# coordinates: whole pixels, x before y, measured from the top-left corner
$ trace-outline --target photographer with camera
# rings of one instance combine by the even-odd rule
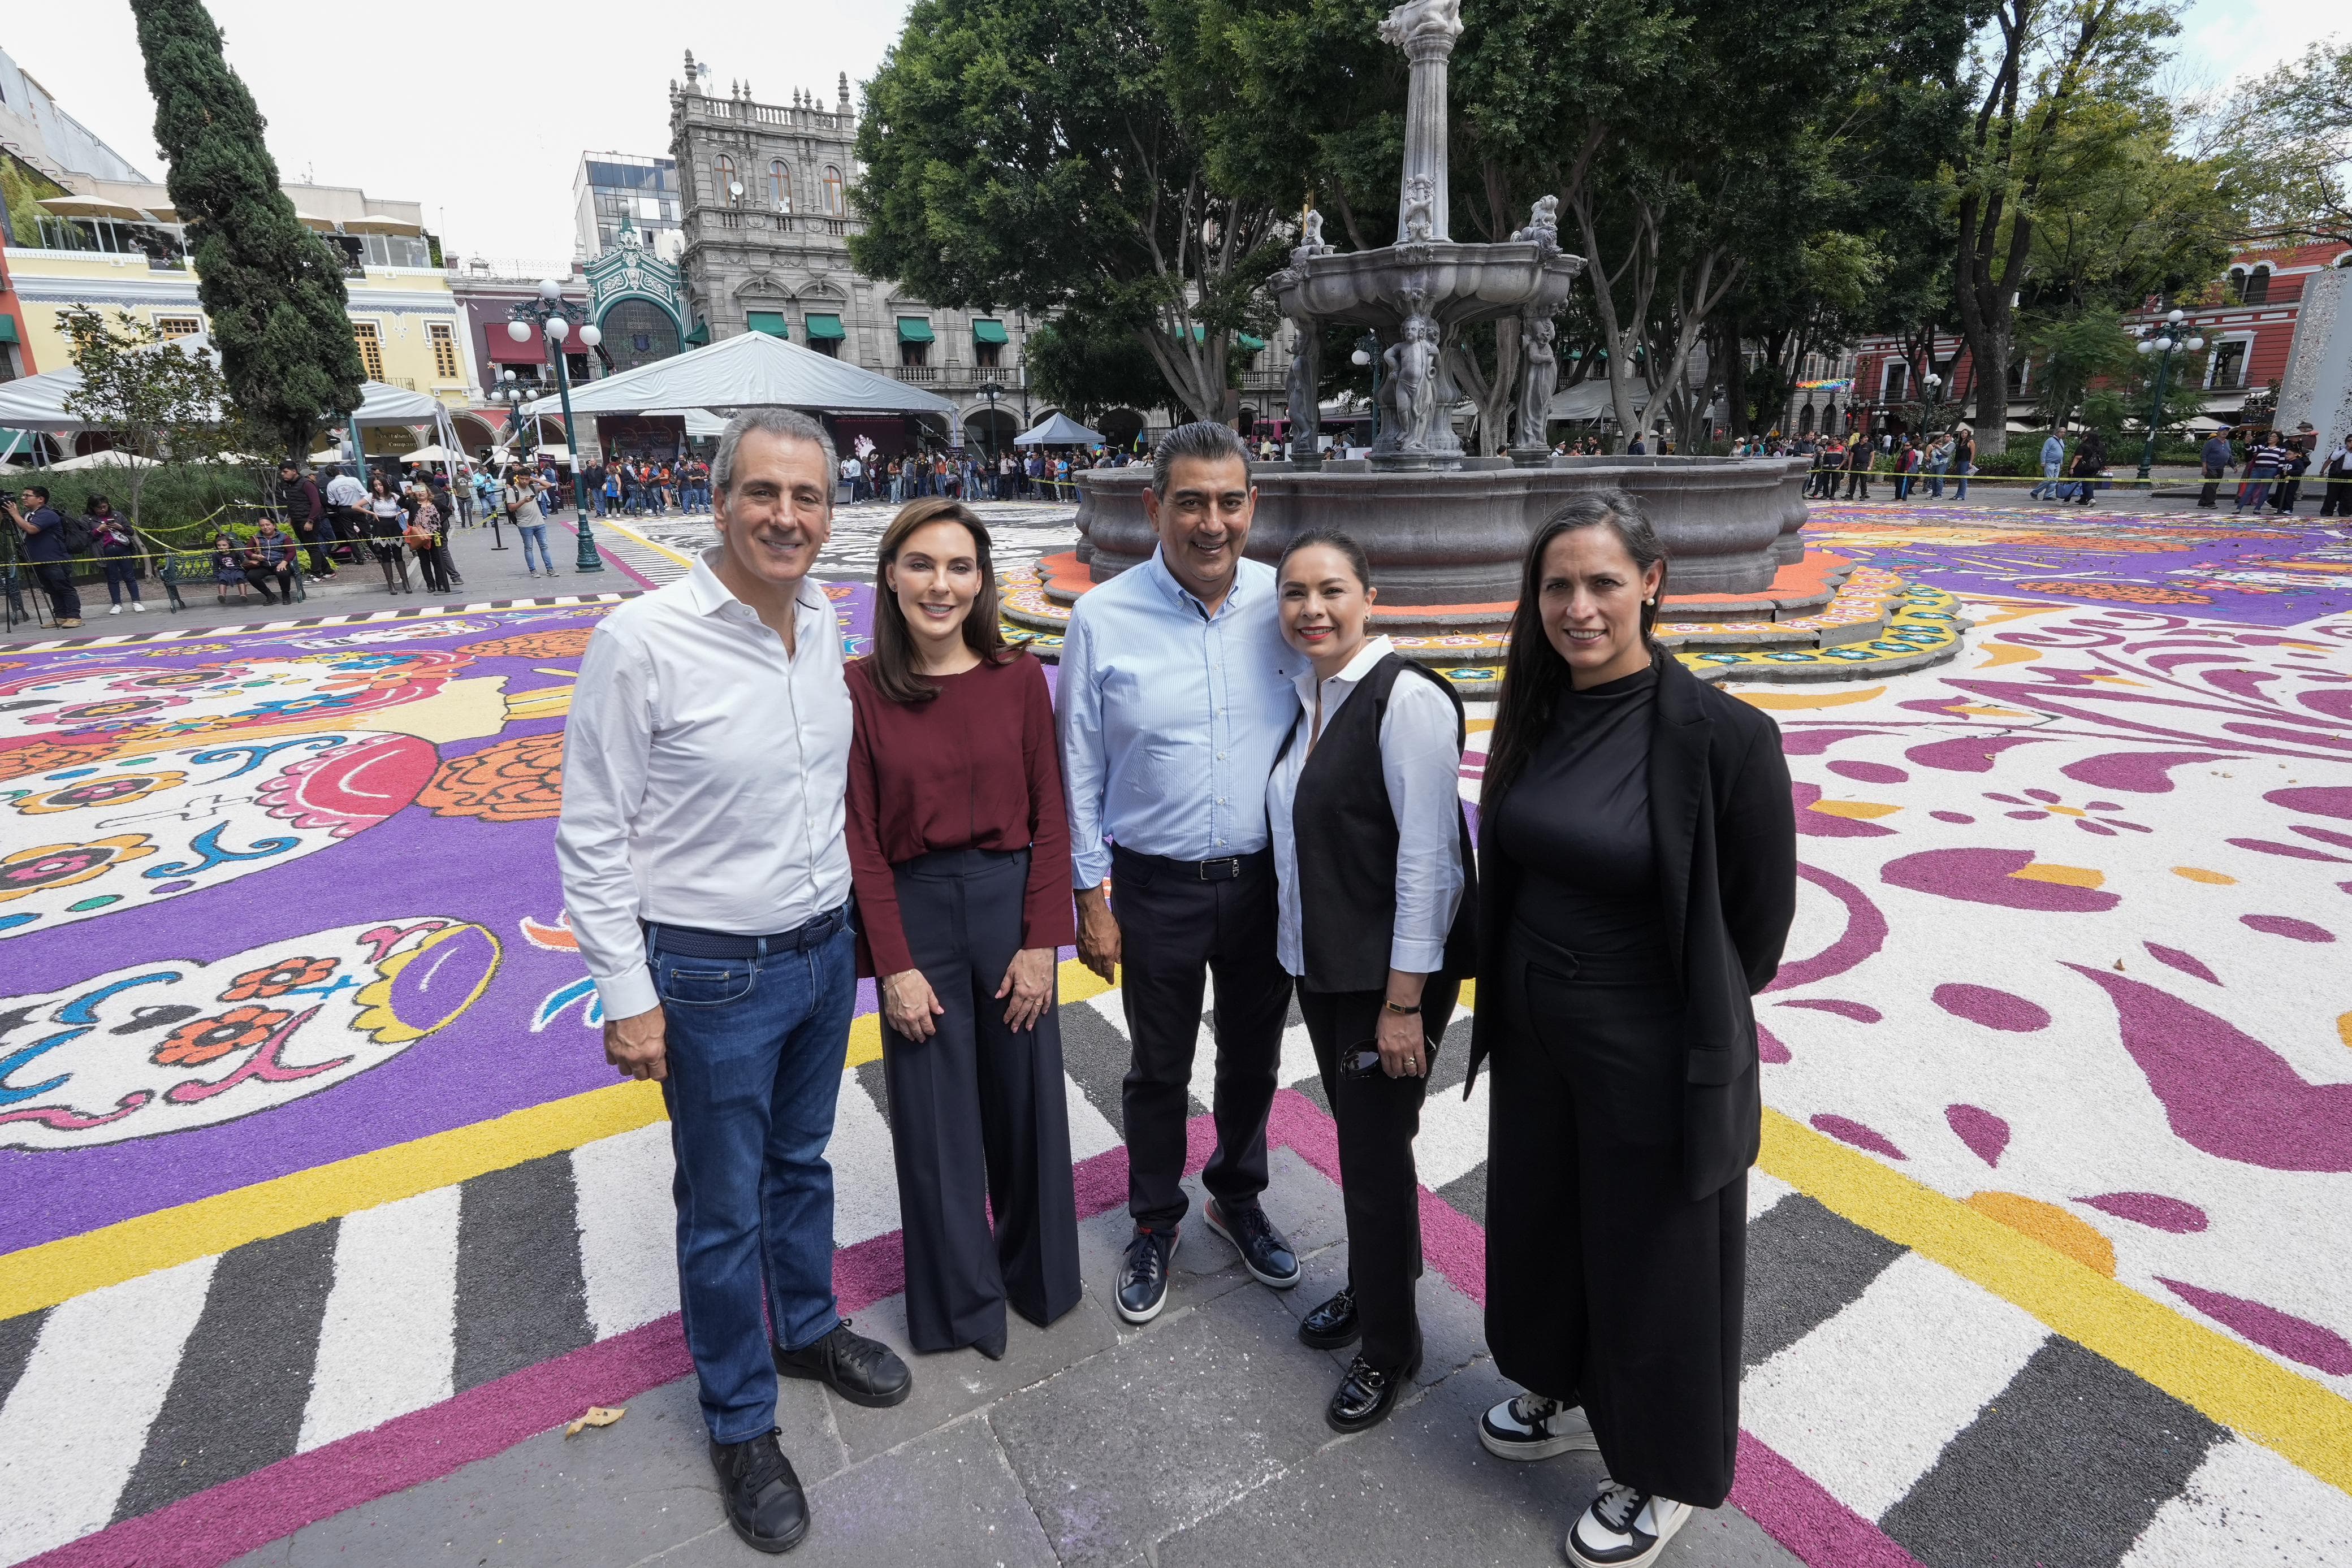
[[[0,496],[0,510],[26,537],[24,550],[36,576],[50,597],[56,626],[67,629],[81,627],[79,598],[73,582],[66,534],[66,518],[50,506],[50,492],[44,486],[27,486],[19,497]],[[25,502],[32,502],[31,510],[25,510]]]

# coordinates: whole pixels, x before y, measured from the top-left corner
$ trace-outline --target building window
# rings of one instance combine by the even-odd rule
[[[834,166],[826,166],[824,171],[823,184],[825,212],[832,216],[843,216],[845,212],[843,178],[840,170]]]
[[[2266,304],[2271,274],[2267,267],[2256,267],[2246,276],[2243,286],[2242,302],[2250,307]]]
[[[987,341],[976,341],[974,345],[975,366],[980,369],[992,370],[1000,368],[1003,345]]]
[[[719,204],[730,206],[736,204],[735,186],[737,183],[735,166],[731,157],[721,155],[714,160],[713,167],[714,183],[714,200]]]
[[[775,160],[771,162],[769,170],[770,202],[774,211],[787,214],[792,211],[792,184],[790,169],[782,160]]]
[[[461,373],[453,329],[449,324],[430,323],[427,329],[434,354],[436,377],[445,381],[459,379]]]
[[[370,321],[353,322],[353,329],[362,360],[366,379],[380,382],[383,380],[384,370],[379,329],[376,323]]]
[[[2248,342],[2244,339],[2221,341],[2214,350],[2208,385],[2216,390],[2236,389],[2244,385]]]
[[[1885,364],[1883,400],[1888,402],[1899,402],[1905,401],[1907,392],[1908,367],[1905,361],[1895,361]]]
[[[201,318],[194,316],[159,315],[153,319],[158,335],[165,340],[173,340],[199,334],[203,329]]]

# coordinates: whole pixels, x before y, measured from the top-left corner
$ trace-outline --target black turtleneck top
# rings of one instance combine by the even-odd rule
[[[1515,917],[1570,951],[1596,955],[1664,954],[1664,937],[1648,808],[1648,768],[1658,676],[1654,665],[1589,689],[1563,693],[1529,762],[1500,804],[1495,842],[1523,872]]]

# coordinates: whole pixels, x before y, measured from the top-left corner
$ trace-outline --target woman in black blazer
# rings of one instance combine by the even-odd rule
[[[1492,1059],[1486,1332],[1499,1369],[1527,1390],[1481,1419],[1480,1440],[1497,1456],[1523,1459],[1597,1446],[1612,1479],[1568,1532],[1566,1555],[1582,1568],[1641,1568],[1698,1509],[1719,1507],[1729,1490],[1737,1449],[1747,1174],[1760,1142],[1759,1071],[1750,998],[1775,975],[1795,904],[1795,844],[1790,781],[1776,725],[1763,713],[1700,682],[1648,639],[1667,573],[1664,548],[1633,497],[1610,490],[1568,503],[1539,528],[1528,557],[1486,777],[1481,821],[1478,988],[1469,1071]]]

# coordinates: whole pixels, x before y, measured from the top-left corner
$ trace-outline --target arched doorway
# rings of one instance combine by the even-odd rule
[[[452,423],[460,449],[470,456],[478,457],[484,449],[495,444],[497,438],[496,427],[476,414],[460,413],[452,414]]]
[[[1130,408],[1119,407],[1105,412],[1094,427],[1104,436],[1106,449],[1113,451],[1132,450],[1147,422],[1141,413]]]
[[[615,374],[674,356],[680,352],[684,344],[677,324],[668,312],[649,299],[625,296],[614,301],[604,311],[600,323],[605,351],[611,355]]]
[[[967,413],[962,419],[966,448],[985,455],[997,455],[1013,450],[1011,443],[1021,429],[1016,411],[1000,403],[993,411],[985,406]]]

